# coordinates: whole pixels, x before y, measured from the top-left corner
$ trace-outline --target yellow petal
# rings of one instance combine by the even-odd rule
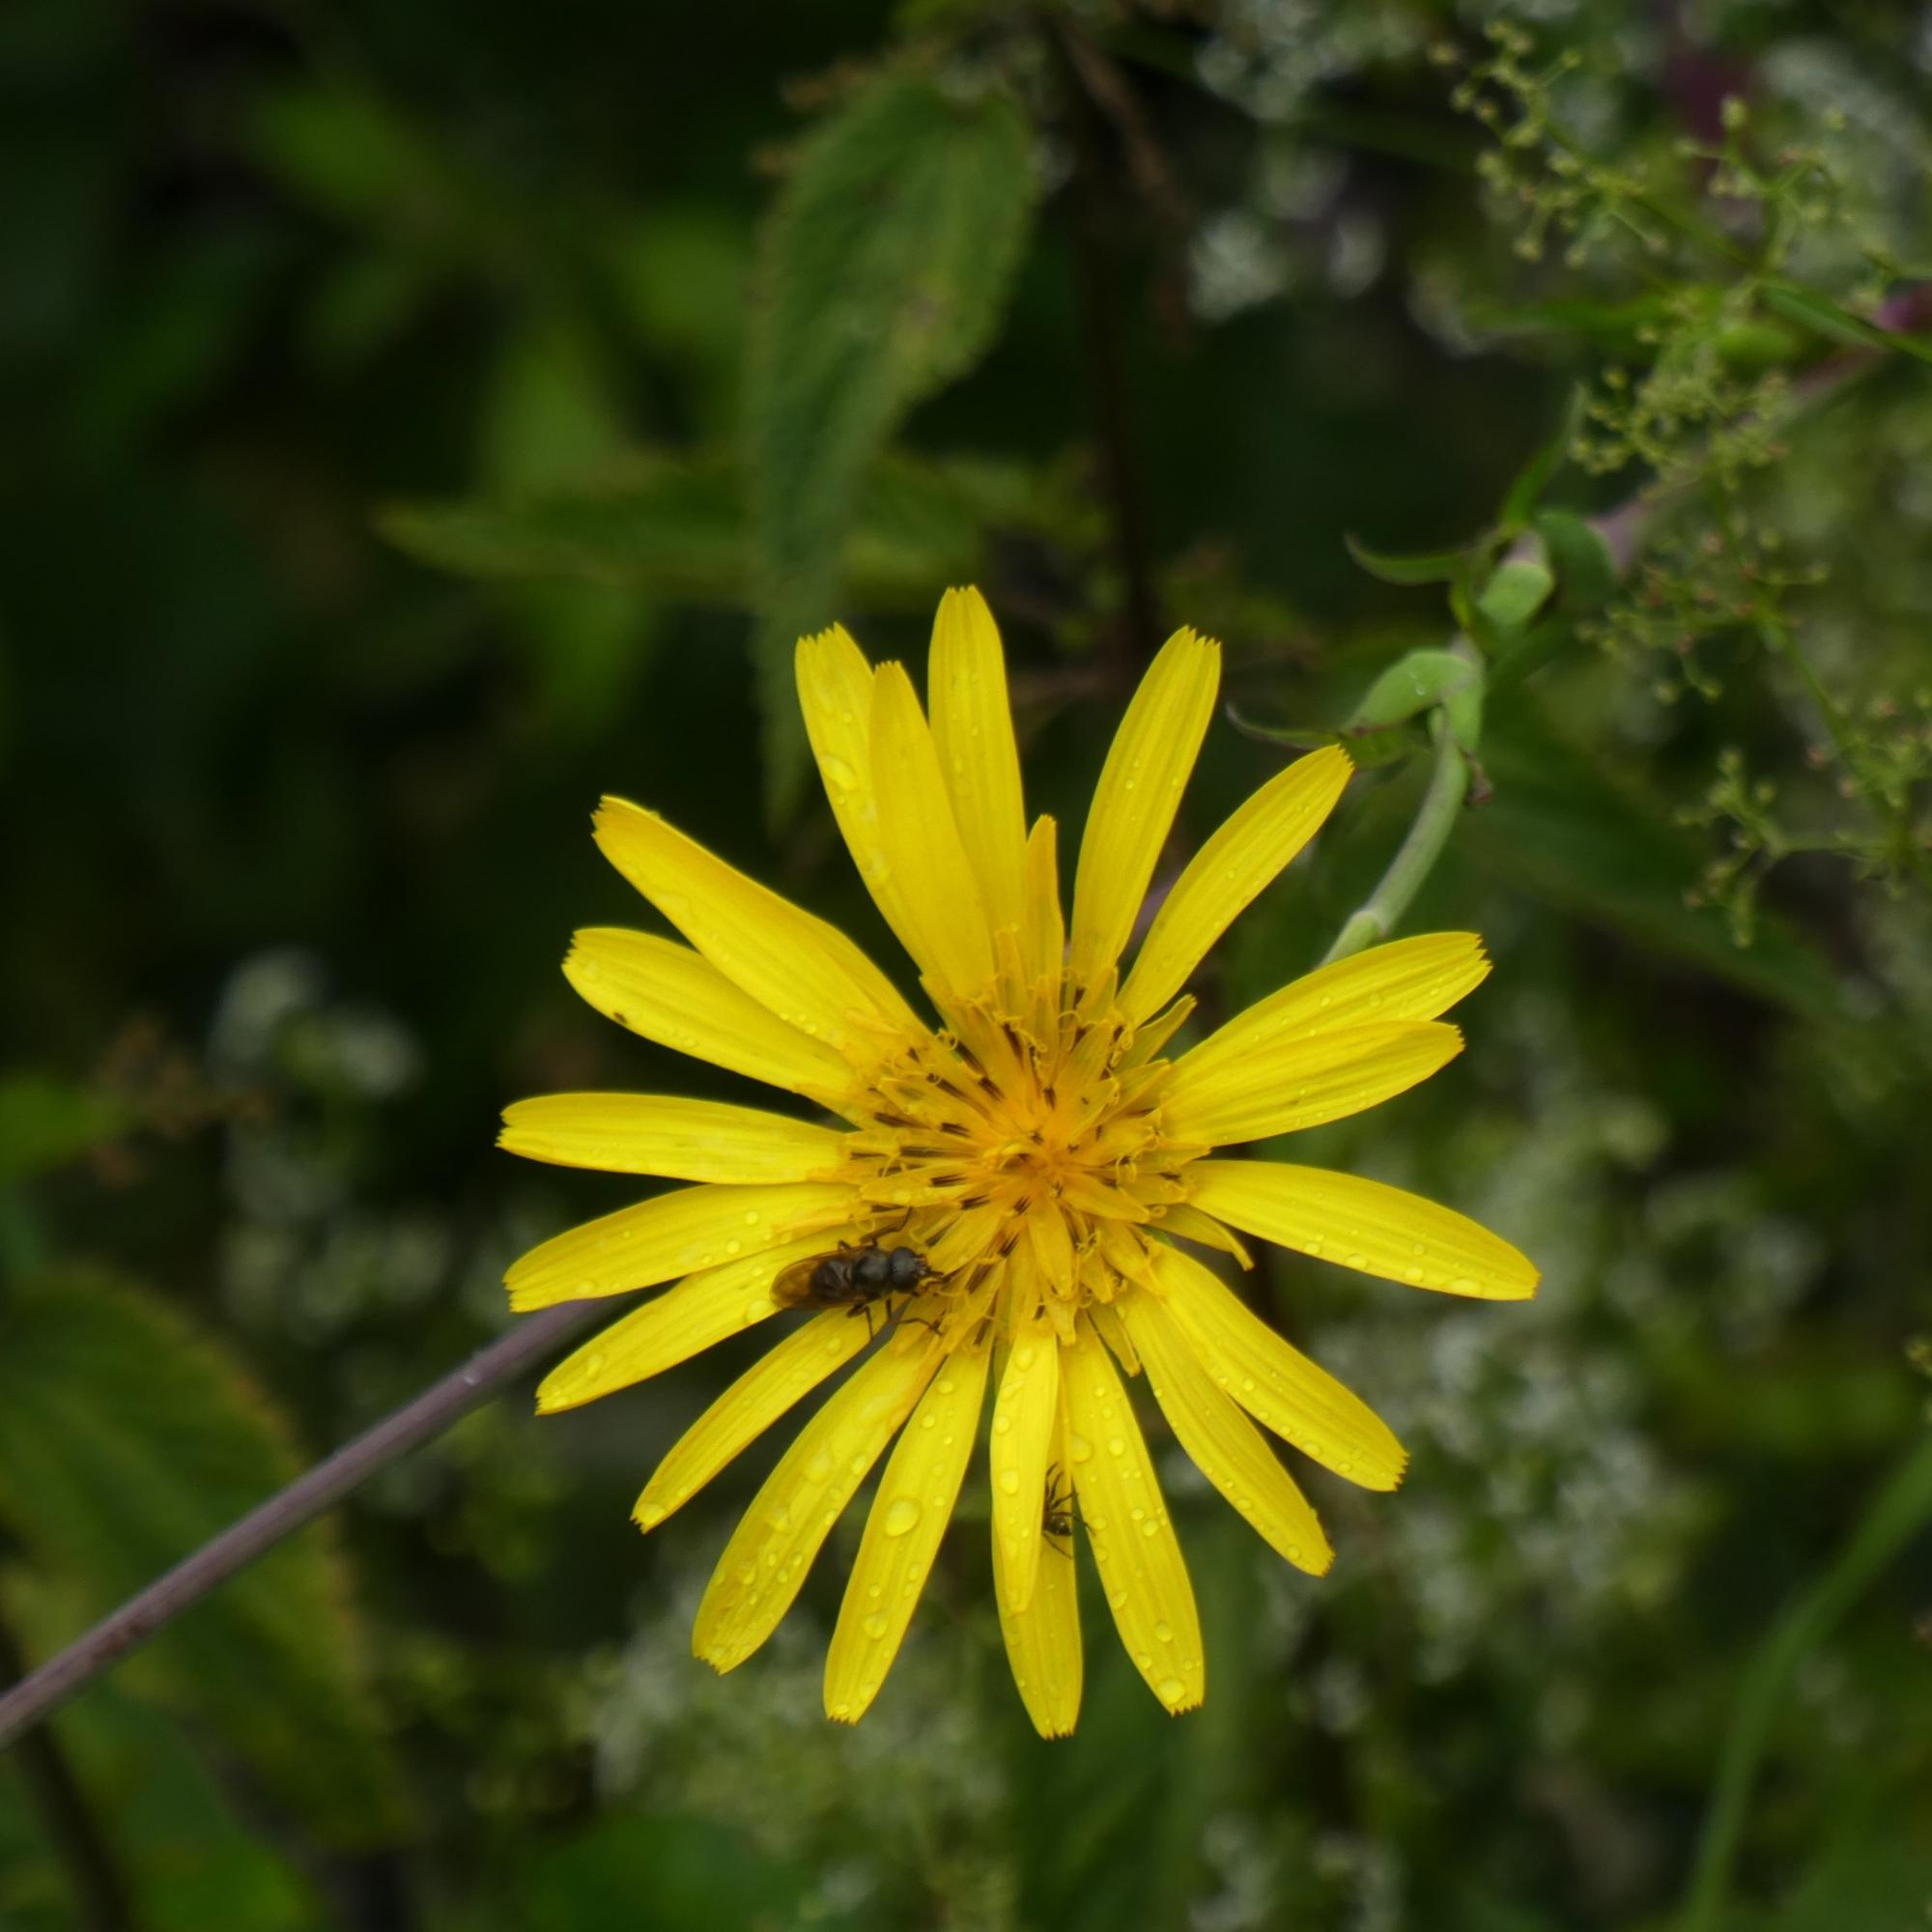
[[[831,1527],[921,1395],[938,1360],[937,1351],[913,1337],[895,1337],[866,1361],[807,1423],[758,1492],[720,1559],[699,1607],[694,1634],[694,1653],[722,1673],[742,1663],[765,1641],[791,1605]]]
[[[1057,822],[1051,815],[1041,815],[1033,825],[1024,854],[1023,964],[1029,982],[1046,981],[1053,993],[1049,1010],[1058,1013],[1058,992],[1065,947],[1065,919],[1060,896],[1057,862]]]
[[[853,1085],[852,1066],[834,1047],[786,1024],[732,982],[697,952],[668,939],[621,928],[587,928],[577,933],[563,970],[572,986],[597,1010],[645,1038],[768,1084],[836,1104]]]
[[[1540,1279],[1538,1269],[1519,1250],[1464,1215],[1393,1186],[1342,1173],[1264,1161],[1208,1160],[1188,1169],[1197,1208],[1283,1247],[1415,1287],[1480,1298],[1518,1299],[1532,1296]]]
[[[1389,943],[1310,973],[1244,1010],[1178,1062],[1176,1075],[1191,1080],[1246,1061],[1253,1055],[1315,1034],[1392,1022],[1433,1020],[1478,985],[1491,971],[1478,935],[1463,933],[1426,934]]]
[[[1084,1325],[1075,1344],[1063,1357],[1062,1374],[1067,1410],[1068,1447],[1082,1521],[1122,1642],[1141,1674],[1169,1712],[1189,1710],[1201,1703],[1205,1686],[1204,1649],[1191,1584],[1138,1423],[1111,1359],[1094,1334]]]
[[[1025,1213],[1025,1229],[1030,1250],[1050,1292],[1070,1299],[1075,1293],[1077,1258],[1071,1236],[1061,1208],[1051,1201],[1037,1201]]]
[[[1015,1330],[996,1399],[989,1449],[995,1534],[1003,1548],[1009,1584],[1008,1606],[1017,1613],[1031,1603],[1041,1557],[1042,1528],[1048,1467],[1058,1454],[1059,1345],[1051,1325],[1041,1313],[1034,1312]]]
[[[538,1387],[537,1409],[547,1413],[574,1407],[649,1378],[780,1312],[769,1292],[780,1269],[835,1243],[830,1235],[812,1236],[692,1274],[601,1332],[551,1371]]]
[[[804,1234],[831,1229],[847,1221],[854,1201],[849,1187],[830,1183],[799,1182],[757,1186],[701,1185],[675,1190],[568,1231],[533,1248],[511,1266],[505,1277],[512,1307],[520,1310],[640,1289],[770,1249]]]
[[[606,798],[596,813],[596,839],[608,858],[721,973],[787,1024],[838,1049],[855,1065],[870,1065],[880,1058],[893,1034],[923,1031],[914,1013],[886,978],[846,935],[743,874],[652,813],[621,799]]]
[[[1121,1007],[1136,1024],[1149,1018],[1172,999],[1233,921],[1293,860],[1328,816],[1352,772],[1351,762],[1339,748],[1328,747],[1298,759],[1259,789],[1200,847],[1162,904],[1121,994]]]
[[[836,1720],[855,1723],[872,1702],[899,1648],[951,1517],[977,1435],[989,1354],[984,1347],[957,1350],[942,1361],[889,1460],[870,1511],[828,1654],[824,1690],[825,1712]]]
[[[1219,645],[1184,628],[1168,640],[1147,672],[1120,726],[1099,779],[1082,841],[1075,885],[1072,926],[1072,964],[1077,980],[1092,980],[1117,961],[1129,937],[1212,712],[1218,680]]]
[[[1400,1482],[1408,1458],[1392,1432],[1360,1398],[1294,1349],[1243,1303],[1205,1266],[1178,1249],[1156,1245],[1152,1259],[1169,1308],[1214,1381],[1262,1424],[1320,1463],[1368,1489],[1393,1490]]]
[[[993,1543],[995,1591],[1003,1634],[1016,1687],[1037,1730],[1046,1739],[1069,1735],[1075,1727],[1082,1694],[1083,1660],[1072,1539],[1040,1549],[1036,1580],[1023,1609],[1014,1606],[1015,1578],[1006,1544],[996,1527]],[[1065,1467],[1064,1416],[1055,1417],[1053,1436],[1057,1455]]]
[[[1455,1026],[1438,1022],[1401,1022],[1291,1038],[1237,1062],[1213,1064],[1202,1071],[1189,1059],[1178,1064],[1163,1094],[1162,1124],[1172,1139],[1216,1146],[1258,1140],[1324,1123],[1375,1106],[1428,1078],[1461,1051],[1463,1037]]]
[[[708,1406],[665,1456],[638,1500],[633,1519],[648,1532],[706,1484],[802,1398],[865,1348],[874,1333],[868,1318],[843,1309],[820,1314],[772,1348]]]
[[[979,883],[988,916],[994,926],[1021,929],[1027,832],[1019,762],[1012,725],[1001,639],[991,613],[978,588],[948,589],[941,601],[934,627],[927,676],[932,735],[961,838]]]
[[[931,735],[902,665],[882,665],[873,679],[870,730],[873,776],[878,794],[881,833],[904,923],[895,929],[924,975],[957,996],[980,993],[993,980],[994,956],[990,930],[980,889],[954,818]]]
[[[838,1167],[843,1157],[843,1136],[827,1127],[749,1108],[678,1096],[585,1093],[554,1094],[518,1102],[506,1109],[498,1144],[512,1153],[557,1164],[704,1181],[750,1183],[807,1179]]]
[[[1314,1510],[1239,1406],[1214,1382],[1183,1331],[1158,1298],[1138,1291],[1115,1304],[1142,1356],[1150,1383],[1182,1448],[1206,1475],[1281,1555],[1313,1575],[1328,1570],[1334,1555]]]
[[[808,734],[835,817],[867,890],[895,932],[904,937],[905,917],[881,832],[877,795],[871,777],[870,718],[873,674],[861,650],[841,626],[800,640],[794,653],[797,687]]]

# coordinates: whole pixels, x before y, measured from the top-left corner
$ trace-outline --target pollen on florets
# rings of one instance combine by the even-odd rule
[[[1161,1128],[1160,1093],[1171,1064],[1159,1053],[1193,1004],[1183,999],[1139,1029],[1113,1004],[1109,984],[1083,998],[1043,982],[1022,1000],[952,1002],[952,1028],[903,1041],[880,1065],[854,1112],[864,1116],[846,1141],[846,1179],[874,1221],[873,1237],[904,1240],[928,1256],[941,1320],[992,1316],[1005,1326],[1027,1315],[1004,1290],[1008,1259],[1023,1244],[1048,1315],[1069,1334],[1078,1309],[1112,1299],[1121,1281],[1147,1279],[1147,1249],[1138,1232],[1186,1202],[1185,1167],[1208,1150],[1171,1140]]]

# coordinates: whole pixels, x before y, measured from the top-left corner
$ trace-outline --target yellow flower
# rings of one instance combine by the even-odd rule
[[[1316,1575],[1333,1558],[1317,1516],[1254,1424],[1360,1486],[1394,1489],[1406,1455],[1362,1401],[1287,1344],[1189,1250],[1206,1245],[1249,1264],[1239,1233],[1416,1287],[1502,1299],[1531,1294],[1538,1273],[1517,1250],[1463,1216],[1381,1183],[1308,1167],[1214,1157],[1215,1150],[1333,1121],[1414,1086],[1461,1050],[1461,1033],[1436,1018],[1489,970],[1472,934],[1403,939],[1312,973],[1262,1001],[1174,1060],[1162,1053],[1193,1006],[1181,987],[1216,939],[1323,823],[1351,771],[1339,749],[1309,754],[1271,779],[1208,839],[1166,894],[1123,979],[1119,971],[1216,698],[1219,646],[1184,629],[1167,642],[1130,704],[1104,767],[1083,838],[1066,925],[1052,818],[1026,823],[999,636],[982,599],[949,591],[934,625],[927,718],[901,665],[869,666],[842,628],[800,642],[796,672],[805,720],[835,815],[872,895],[915,963],[941,1024],[928,1024],[854,943],[630,803],[606,800],[595,832],[604,853],[690,944],[609,927],[579,932],[564,971],[588,1003],[639,1035],[802,1096],[837,1123],[678,1097],[564,1094],[510,1107],[501,1144],[532,1158],[696,1182],[556,1236],[521,1259],[506,1278],[516,1309],[674,1284],[561,1363],[541,1385],[540,1408],[562,1410],[637,1382],[779,1313],[815,1256],[910,1248],[927,1270],[916,1284],[856,1307],[825,1307],[789,1331],[689,1429],[643,1490],[635,1518],[652,1529],[797,1403],[856,1356],[864,1360],[801,1429],[732,1536],[699,1606],[695,1652],[724,1672],[772,1634],[844,1506],[892,1443],[831,1643],[824,1690],[829,1716],[853,1722],[879,1692],[952,1515],[991,1388],[992,1555],[1000,1616],[1020,1697],[1042,1735],[1074,1727],[1082,1674],[1071,1526],[1079,1521],[1125,1648],[1162,1704],[1179,1713],[1203,1699],[1204,1649],[1189,1577],[1122,1375],[1145,1376],[1180,1446],[1271,1546]]]

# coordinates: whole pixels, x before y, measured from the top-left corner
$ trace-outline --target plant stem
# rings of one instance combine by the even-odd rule
[[[406,1453],[435,1436],[588,1323],[601,1309],[596,1302],[571,1302],[535,1314],[233,1524],[37,1670],[19,1679],[0,1698],[0,1750],[23,1737],[40,1719],[211,1591]]]
[[[76,1923],[87,1932],[130,1932],[135,1922],[116,1862],[77,1779],[51,1728],[43,1726],[22,1739],[18,1762],[22,1777],[56,1858],[68,1875],[77,1914]],[[0,1616],[0,1670],[10,1679],[23,1677],[26,1667],[25,1656],[5,1618]]]
[[[1435,720],[1436,753],[1429,783],[1406,838],[1369,898],[1350,915],[1321,963],[1324,965],[1348,957],[1387,937],[1433,868],[1446,843],[1468,790],[1469,763],[1440,717]]]

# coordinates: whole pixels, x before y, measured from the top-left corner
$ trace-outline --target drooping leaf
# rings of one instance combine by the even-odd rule
[[[0,1185],[62,1165],[125,1129],[128,1122],[128,1108],[112,1095],[44,1075],[21,1071],[0,1076]]]
[[[1251,739],[1303,753],[1334,745],[1346,750],[1356,770],[1373,769],[1402,761],[1423,748],[1426,742],[1420,730],[1407,724],[1387,728],[1354,726],[1339,729],[1269,725],[1251,719],[1231,701],[1223,709],[1233,728]]]
[[[298,1472],[298,1461],[274,1413],[215,1347],[194,1334],[153,1293],[96,1270],[71,1265],[10,1288],[0,1306],[0,1519],[39,1567],[68,1572],[101,1614],[143,1586]],[[365,1682],[341,1558],[326,1525],[295,1537],[189,1610],[128,1666],[163,1700],[215,1734],[318,1833],[343,1845],[377,1842],[396,1830],[401,1807],[395,1774]]]
[[[1375,550],[1347,534],[1344,540],[1352,558],[1371,575],[1390,583],[1408,585],[1452,582],[1467,567],[1473,552],[1468,548],[1411,554],[1387,553]]]
[[[855,96],[809,136],[766,223],[748,349],[748,434],[755,554],[760,594],[759,664],[767,694],[774,790],[781,796],[802,770],[803,733],[788,690],[794,639],[834,619],[846,536],[867,472],[912,404],[965,371],[992,343],[1023,248],[1037,190],[1028,127],[1016,105],[999,91],[967,98],[921,71],[890,71]]]

